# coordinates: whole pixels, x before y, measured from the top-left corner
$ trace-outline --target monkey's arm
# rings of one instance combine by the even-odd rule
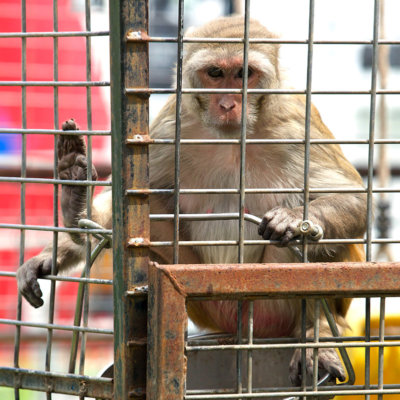
[[[19,290],[31,305],[38,308],[43,304],[42,295],[39,284],[37,280],[42,277],[51,273],[53,247],[53,243],[49,243],[40,254],[26,261],[17,271],[17,278]],[[61,179],[76,180],[87,180],[87,163],[85,142],[81,136],[67,136],[61,135],[58,143],[59,173]],[[77,227],[78,220],[86,215],[86,186],[62,185],[61,205],[65,227]],[[60,233],[58,237],[57,258],[55,269],[55,273],[74,267],[84,260],[85,252],[84,242],[78,234]],[[111,219],[111,191],[100,194],[101,201],[95,201],[93,205],[93,214],[103,215],[102,221],[97,221],[101,224]],[[63,125],[63,131],[78,130],[74,120],[68,120]],[[97,179],[97,172],[93,167],[93,180]],[[106,227],[110,229],[110,224]],[[101,206],[101,210],[97,209]]]
[[[331,238],[335,239],[346,238],[358,238],[362,237],[365,231],[366,223],[366,203],[364,195],[336,194],[318,197],[310,202],[309,207],[308,218],[314,223],[320,225],[324,233],[324,238]],[[291,209],[279,206],[272,209],[265,214],[259,227],[259,233],[265,240],[278,240],[281,246],[286,246],[290,240],[294,239],[298,233],[297,227],[303,219],[303,206],[297,207]],[[309,251],[309,257],[310,261],[341,261],[345,258],[348,247],[343,245],[311,245]]]
[[[87,166],[87,158],[85,141],[82,136],[72,135],[61,135],[59,138],[57,151],[59,160],[58,169],[60,179],[65,180],[86,180],[88,175]],[[64,227],[78,227],[78,220],[87,216],[86,208],[87,196],[87,191],[90,190],[93,196],[93,189],[86,186],[78,185],[62,185],[61,204]],[[62,128],[65,131],[77,131],[79,129],[74,120],[71,119],[63,123]],[[84,243],[85,238],[78,234],[70,234],[72,240],[79,244]],[[97,180],[97,172],[94,166],[92,166],[92,181]],[[109,214],[112,211],[108,210]]]

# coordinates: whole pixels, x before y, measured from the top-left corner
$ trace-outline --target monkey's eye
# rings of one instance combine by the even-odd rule
[[[243,77],[243,68],[241,68],[238,72],[236,76],[236,78],[238,78],[242,79]],[[249,77],[253,74],[253,70],[250,68],[248,68],[248,77]]]
[[[210,76],[212,78],[222,78],[223,76],[223,72],[221,68],[213,66],[213,67],[208,68],[207,71],[208,76]]]

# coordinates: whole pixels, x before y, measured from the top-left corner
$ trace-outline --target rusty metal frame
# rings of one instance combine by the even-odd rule
[[[381,295],[387,296],[400,294],[400,263],[350,263],[262,264],[206,265],[160,265],[152,263],[149,269],[149,324],[152,328],[148,333],[148,369],[147,392],[148,400],[180,399],[233,398],[284,396],[313,395],[321,392],[309,390],[305,392],[295,390],[278,393],[274,392],[249,395],[244,394],[230,395],[185,395],[186,357],[186,333],[187,319],[186,304],[188,300],[213,298],[226,299],[255,299],[260,297],[315,296],[360,296],[365,297]],[[347,393],[362,394],[400,393],[400,384],[398,388],[390,389],[382,387],[359,390],[344,388],[330,390],[330,394],[338,395]],[[303,347],[322,347],[321,343],[316,344],[291,344],[290,348]],[[244,349],[257,348],[257,345],[233,345],[229,348]],[[379,341],[372,346],[383,345]],[[334,347],[340,347],[340,343],[335,343]],[[343,346],[352,346],[347,342]],[[286,346],[282,343],[274,346]],[[364,342],[357,345],[364,346]]]
[[[113,174],[113,256],[114,302],[114,400],[131,398],[140,399],[145,398],[145,388],[147,297],[145,293],[134,297],[129,294],[134,287],[142,285],[147,281],[148,247],[134,245],[136,239],[149,241],[150,232],[149,203],[148,196],[130,194],[127,190],[149,188],[148,145],[146,141],[134,141],[138,137],[148,137],[148,123],[149,111],[148,96],[127,93],[126,88],[130,86],[148,87],[149,73],[148,42],[129,42],[127,39],[132,31],[148,31],[148,1],[121,0],[110,2],[111,85]]]

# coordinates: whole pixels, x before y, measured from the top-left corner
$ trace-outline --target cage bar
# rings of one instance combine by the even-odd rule
[[[139,237],[149,240],[149,206],[147,197],[139,196],[125,196],[125,189],[145,189],[149,187],[148,168],[148,145],[130,145],[129,141],[138,133],[148,136],[148,99],[127,93],[126,86],[148,87],[148,43],[128,43],[127,38],[130,31],[148,31],[148,14],[147,1],[124,0],[110,3],[110,28],[112,91],[112,146],[113,158],[112,162],[113,178],[113,259],[114,281],[114,337],[115,353],[114,376],[114,399],[119,400],[135,397],[139,399],[145,397],[146,373],[144,366],[146,362],[146,331],[147,299],[145,295],[132,297],[126,296],[126,292],[137,286],[144,285],[147,279],[148,249],[144,247],[128,247],[128,241],[131,237]]]

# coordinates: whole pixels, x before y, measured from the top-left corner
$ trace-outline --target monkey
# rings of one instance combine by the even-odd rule
[[[242,116],[242,95],[223,93],[204,94],[199,92],[182,95],[181,120],[181,137],[185,139],[240,139],[242,118],[246,118],[246,139],[304,139],[306,99],[303,95],[263,93],[247,95],[246,114]],[[262,239],[276,241],[277,245],[260,245],[244,246],[244,263],[290,263],[298,261],[287,245],[298,236],[298,224],[303,218],[303,193],[281,193],[246,193],[245,206],[248,213],[264,216],[258,227],[245,221],[245,240]],[[243,84],[243,43],[209,43],[190,42],[185,45],[182,80],[184,88],[241,89]],[[228,189],[240,187],[240,147],[236,144],[212,145],[181,145],[181,189]],[[245,188],[296,188],[304,185],[304,143],[246,144]],[[321,193],[311,192],[309,202],[308,218],[323,229],[325,238],[362,238],[366,230],[366,199],[364,193]],[[311,188],[363,188],[362,178],[345,157],[339,145],[315,143],[310,146],[309,177]],[[301,337],[301,302],[298,298],[254,301],[254,337]],[[248,48],[248,89],[282,89],[285,84],[279,64],[279,45],[275,43],[251,43]],[[234,301],[194,301],[188,304],[188,316],[201,328],[232,333],[236,333],[237,307]],[[19,290],[34,307],[42,306],[43,302],[37,279],[48,273],[51,262],[51,244],[37,256],[24,263],[17,271]],[[180,220],[180,240],[238,240],[238,221],[222,220],[192,221]],[[239,194],[197,194],[180,194],[179,207],[181,214],[238,212]],[[174,188],[174,147],[151,144],[150,149],[150,188]],[[237,263],[237,246],[194,246],[180,246],[179,262],[183,264],[198,264]],[[66,137],[59,145],[60,176],[86,179],[87,163],[82,139]],[[363,261],[365,256],[362,244],[318,244],[308,246],[308,260],[318,262]],[[191,30],[187,36],[195,38],[244,38],[244,22],[241,16],[223,17]],[[76,220],[85,215],[84,199],[86,195],[86,187],[63,185],[61,205],[66,226],[76,226]],[[176,96],[172,94],[149,128],[152,139],[170,139],[175,137]],[[57,270],[66,270],[82,258],[82,239],[64,234],[59,241]],[[319,371],[343,382],[346,374],[334,348],[320,348],[318,352]],[[111,228],[111,190],[106,190],[93,199],[93,220],[107,228]],[[325,125],[317,109],[311,105],[310,135],[312,139],[334,139],[333,135]],[[173,195],[151,195],[150,208],[152,214],[174,213]],[[173,239],[173,223],[168,221],[151,221],[151,241]],[[345,316],[349,305],[349,299],[330,300],[338,326],[342,329],[346,326]],[[289,376],[294,386],[301,383],[301,351],[296,349],[289,367]],[[250,20],[250,38],[277,38],[256,20]],[[156,247],[151,250],[150,258],[161,263],[172,263],[172,249]],[[313,302],[307,301],[307,338],[313,338]],[[332,336],[326,319],[320,314],[320,336]],[[313,351],[306,350],[306,374],[313,375]],[[65,130],[78,128],[73,120],[64,125]],[[243,302],[243,323],[247,321],[247,302]]]

